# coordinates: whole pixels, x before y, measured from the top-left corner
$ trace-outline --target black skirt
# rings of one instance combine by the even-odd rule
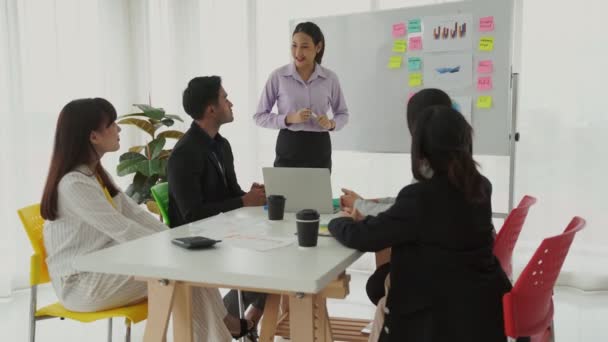
[[[276,156],[274,164],[275,167],[289,167],[328,168],[331,172],[332,162],[331,157],[332,151],[330,135],[326,132],[291,131],[287,129],[281,129],[278,135],[276,146]]]

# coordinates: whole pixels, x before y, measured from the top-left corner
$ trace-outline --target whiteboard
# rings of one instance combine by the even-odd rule
[[[406,105],[411,93],[427,87],[438,87],[460,102],[470,98],[468,108],[461,108],[461,112],[467,112],[475,133],[474,142],[475,154],[506,156],[510,154],[509,135],[511,131],[511,72],[513,49],[513,0],[473,0],[433,5],[327,17],[299,19],[290,21],[291,30],[301,21],[312,21],[319,25],[325,35],[326,47],[322,65],[336,72],[340,80],[350,114],[349,124],[342,130],[332,134],[333,150],[349,150],[370,152],[409,153],[411,141],[405,118]],[[453,44],[433,41],[433,27],[438,27],[445,18],[456,18],[459,23],[467,20],[466,33],[462,40]],[[411,19],[414,27],[417,19],[421,20],[422,32],[416,33],[409,32],[405,37],[393,37],[393,25],[402,23],[407,27]],[[493,51],[479,51],[480,38],[489,36],[494,39]],[[480,18],[493,17],[494,29],[489,32],[480,32]],[[408,51],[404,53],[393,52],[393,47],[395,39],[407,39]],[[478,74],[478,62],[492,60],[493,70],[490,74]],[[487,109],[479,109],[476,105],[479,96],[492,96],[492,107]],[[420,71],[408,71],[408,61],[409,57],[421,57],[422,63]],[[480,91],[477,87],[479,76],[492,78],[492,89]],[[420,87],[409,87],[410,73],[421,73],[424,78]],[[389,69],[388,64],[392,56],[403,56],[402,66],[397,69]],[[409,37],[421,36],[423,50],[412,50]],[[440,74],[436,71],[451,64],[460,66],[459,72]]]

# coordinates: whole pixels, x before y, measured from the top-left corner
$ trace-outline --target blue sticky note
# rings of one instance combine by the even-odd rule
[[[417,33],[421,32],[421,20],[419,19],[412,19],[408,21],[408,33]]]
[[[417,57],[411,57],[409,58],[408,59],[408,71],[419,71],[421,68],[421,64],[422,62],[421,58]]]

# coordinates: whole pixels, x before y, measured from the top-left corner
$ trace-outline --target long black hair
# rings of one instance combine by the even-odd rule
[[[293,32],[292,37],[297,33],[304,33],[311,37],[315,46],[322,42],[320,51],[316,54],[315,59],[315,63],[321,64],[324,53],[325,47],[325,39],[323,34],[319,26],[312,22],[302,22],[297,25]]]
[[[413,134],[413,130],[418,115],[427,108],[431,106],[441,105],[450,107],[452,106],[452,102],[449,96],[442,90],[434,88],[428,88],[420,91],[413,95],[409,100],[407,106],[407,123],[410,134]]]
[[[58,118],[51,161],[41,202],[41,216],[47,220],[56,220],[57,214],[58,196],[57,192],[59,183],[66,174],[82,164],[88,164],[93,160],[98,157],[90,141],[90,132],[112,125],[117,117],[116,111],[110,102],[100,97],[74,100],[65,105]],[[119,192],[100,163],[98,162],[94,171],[99,176],[113,198]]]
[[[460,112],[448,106],[433,106],[424,110],[417,119],[413,132],[411,157],[412,161],[412,173],[417,180],[425,180],[421,173],[420,168],[422,161],[427,160],[435,175],[446,175],[450,183],[464,194],[465,198],[471,202],[478,203],[487,199],[488,195],[482,176],[477,169],[478,165],[472,157],[472,145],[473,129]]]

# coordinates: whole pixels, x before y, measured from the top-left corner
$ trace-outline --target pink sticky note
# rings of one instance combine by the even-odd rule
[[[406,27],[404,23],[396,23],[398,24],[393,24],[392,29],[392,36],[395,38],[401,37],[405,35],[406,33]]]
[[[410,51],[418,50],[422,50],[422,37],[418,36],[416,37],[410,37],[408,47]]]
[[[494,31],[494,17],[492,16],[487,16],[489,17],[484,17],[480,18],[479,23],[479,31],[482,32],[487,32]]]
[[[477,90],[479,91],[483,91],[492,90],[493,86],[492,82],[492,78],[491,76],[487,76],[485,77],[479,77],[477,83]]]
[[[481,60],[483,61],[479,61],[477,71],[478,73],[483,74],[492,73],[493,71],[493,64],[492,60]]]
[[[408,103],[409,101],[416,93],[417,92],[415,92],[409,92],[408,97]]]

